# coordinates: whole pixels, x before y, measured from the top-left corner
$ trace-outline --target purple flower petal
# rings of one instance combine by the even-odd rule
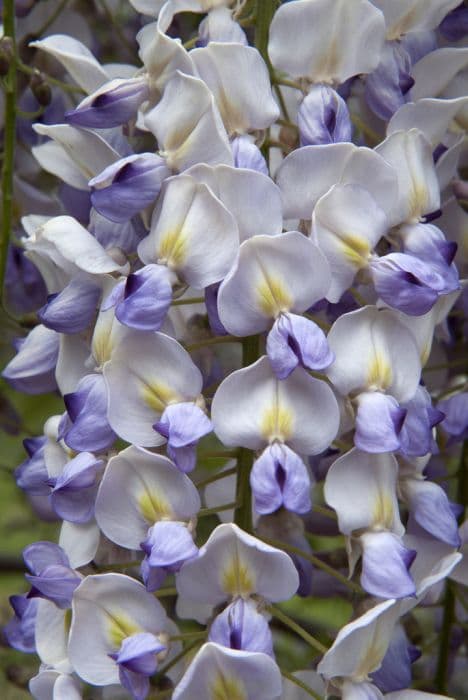
[[[144,331],[154,331],[159,330],[163,323],[172,300],[172,289],[168,270],[165,266],[150,264],[128,276],[125,286],[123,299],[117,303],[115,314],[118,320],[125,325]]]
[[[402,543],[398,536],[390,532],[367,532],[360,537],[363,552],[362,557],[362,564],[361,585],[369,594],[384,598],[401,598],[415,595],[416,590],[414,582],[409,572],[410,567],[416,556],[416,551],[407,549]]]
[[[311,87],[310,91],[301,104],[298,111],[297,120],[299,130],[301,146],[317,145],[351,141],[352,133],[352,126],[346,102],[333,88],[325,85],[316,85]]]
[[[255,460],[250,477],[250,482],[254,498],[254,506],[256,511],[261,514],[271,513],[283,506],[288,510],[298,513],[305,513],[311,510],[310,493],[311,480],[306,467],[301,458],[287,446],[275,442],[264,450],[260,457]]]
[[[329,366],[334,361],[334,354],[329,348],[325,334],[314,322],[304,317],[289,313],[279,315],[267,337],[266,349],[274,372],[279,379],[286,379],[299,364],[308,369],[321,370]]]
[[[354,444],[360,449],[366,452],[377,453],[391,452],[400,449],[400,434],[407,411],[400,406],[394,397],[377,392],[367,392],[359,395],[357,400],[358,405],[356,414]]]

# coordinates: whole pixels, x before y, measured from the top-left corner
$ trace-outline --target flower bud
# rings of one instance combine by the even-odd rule
[[[11,61],[14,56],[14,45],[13,40],[10,36],[5,36],[0,39],[0,76],[6,76],[8,73]]]
[[[39,71],[35,71],[31,79],[30,84],[30,88],[34,96],[40,105],[45,107],[49,105],[52,99],[52,93],[50,87],[45,80],[43,75]]]

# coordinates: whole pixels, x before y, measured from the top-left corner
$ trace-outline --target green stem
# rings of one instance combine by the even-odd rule
[[[200,518],[215,514],[219,512],[228,510],[235,509],[238,504],[237,502],[230,502],[232,503],[223,504],[222,506],[218,506],[210,508],[204,508],[199,511],[197,517]]]
[[[236,489],[236,500],[239,506],[235,509],[234,518],[234,522],[242,529],[248,532],[252,532],[252,495],[250,487],[250,474],[253,463],[253,452],[246,448],[241,448],[239,454],[237,465],[238,467]],[[243,339],[242,343],[243,361],[242,366],[246,367],[252,364],[258,359],[259,345],[259,336],[251,336]]]
[[[174,587],[169,587],[167,588],[163,588],[158,590],[154,592],[155,597],[160,598],[174,596],[178,595],[177,594],[177,589]]]
[[[329,508],[324,506],[316,505],[318,504],[313,504],[312,511],[336,521],[337,520],[337,516],[335,512]]]
[[[281,86],[294,88],[302,92],[303,92],[303,86],[298,82],[290,80],[286,78],[275,76],[274,77],[274,83]]]
[[[338,580],[354,592],[361,594],[362,590],[360,586],[352,581],[351,581],[345,576],[331,567],[320,559],[309,552],[306,552],[288,543],[274,539],[263,537],[261,539],[266,543],[270,545],[301,557],[310,562],[315,566],[319,568]]]
[[[280,669],[281,671],[281,675],[288,680],[299,687],[316,700],[322,700],[322,696],[315,691],[309,686],[304,682],[296,676],[295,676],[284,669]]]
[[[237,470],[237,466],[231,468],[215,474],[200,481],[195,484],[197,489],[205,487],[209,484],[235,474]],[[9,469],[10,474],[12,469]]]
[[[179,299],[172,301],[172,306],[186,305],[191,304],[197,304],[206,302],[204,297],[196,297],[194,298],[185,298]]]
[[[9,242],[12,226],[13,204],[13,181],[16,131],[16,95],[17,91],[16,68],[16,61],[12,58],[5,81],[4,134],[4,153],[1,182],[2,196],[2,222],[0,246],[0,298],[3,306],[3,293]],[[14,0],[3,0],[3,36],[12,38],[13,49],[16,53]]]
[[[16,68],[23,73],[31,76],[40,74],[44,80],[50,84],[58,87],[62,90],[67,92],[85,95],[85,91],[79,86],[66,83],[38,70],[37,68],[31,68],[17,58],[16,63]]]
[[[450,643],[452,626],[455,620],[455,598],[454,583],[447,579],[444,602],[442,627],[439,638],[439,650],[435,683],[436,691],[441,694],[446,694],[447,690],[449,670]],[[461,453],[458,471],[459,477],[457,501],[465,507],[468,501],[468,477],[467,473],[468,463],[468,441],[465,440]],[[463,523],[464,517],[464,511],[460,516],[459,521]]]
[[[201,451],[198,455],[198,459],[208,459],[212,458],[217,459],[223,458],[227,459],[236,458],[239,453],[239,449],[235,449],[231,450],[221,450],[205,451]],[[216,478],[223,478],[219,474]],[[223,472],[223,477],[227,473]],[[200,484],[197,484],[198,487]]]
[[[206,638],[207,633],[205,629],[204,631],[199,631],[187,632],[176,635],[170,636],[170,642],[176,641],[197,640]]]
[[[439,637],[439,651],[435,683],[435,688],[438,693],[446,695],[447,691],[448,669],[450,650],[450,643],[451,629],[454,617],[455,609],[455,599],[451,582],[447,580],[444,603],[442,628]]]
[[[327,653],[327,647],[305,630],[297,623],[280,609],[274,605],[268,605],[267,610],[277,619],[293,631],[311,646],[321,654]]]
[[[255,41],[255,45],[256,47],[262,55],[269,68],[271,68],[268,52],[269,28],[277,5],[276,0],[256,0],[256,18]]]

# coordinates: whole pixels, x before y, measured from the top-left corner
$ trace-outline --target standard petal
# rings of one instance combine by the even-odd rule
[[[163,187],[158,203],[153,214],[150,233],[141,242],[138,247],[138,254],[145,264],[155,262],[166,265],[178,275],[181,280],[197,289],[201,289],[208,285],[221,280],[229,270],[238,248],[238,228],[233,216],[205,184],[197,182],[194,178],[184,175],[167,180]]]
[[[237,261],[221,285],[218,294],[218,310],[221,322],[230,333],[239,336],[251,335],[269,328],[273,320],[283,313],[290,311],[301,313],[326,296],[331,280],[326,261],[316,246],[302,234],[293,231],[277,236],[255,236],[241,244]]]
[[[188,354],[176,340],[159,332],[144,334],[136,331],[124,337],[117,345],[112,354],[111,360],[104,366],[104,375],[108,389],[108,419],[111,426],[118,435],[132,443],[148,447],[160,445],[166,440],[154,430],[153,426],[160,417],[168,404],[197,399],[202,387],[202,375]]]
[[[161,519],[187,520],[195,516],[200,507],[200,497],[191,480],[179,471],[171,461],[165,457],[131,446],[112,458],[109,462],[102,480],[96,501],[96,519],[104,534],[112,541],[129,549],[139,549],[141,542],[145,539],[148,528]]]
[[[404,529],[400,519],[396,490],[398,465],[392,454],[371,455],[354,448],[333,463],[327,474],[324,493],[326,502],[337,511],[340,531],[347,535],[359,530],[372,527],[390,530],[399,535],[403,535]]]
[[[350,3],[346,0],[298,0],[300,1],[282,5],[276,12],[270,27],[268,50],[270,58],[276,69],[285,72],[294,78],[307,78],[310,82],[339,84],[351,77],[361,73],[369,73],[377,66],[384,40],[385,24],[383,15],[368,0],[360,0]],[[314,27],[314,41],[303,27]]]
[[[373,306],[367,306],[355,311],[342,315],[334,324],[327,337],[330,348],[335,354],[335,361],[327,371],[330,380],[343,395],[368,389],[386,392],[394,396],[399,403],[403,403],[413,397],[418,387],[421,369],[418,351],[412,335],[401,322],[397,314],[389,309],[379,309]]]
[[[246,597],[256,593],[273,602],[288,599],[296,592],[299,582],[298,574],[289,555],[282,551],[265,544],[260,540],[244,532],[234,524],[222,524],[215,529],[205,544],[199,551],[199,556],[185,563],[177,577],[176,582],[178,592],[184,598],[202,603],[214,605],[238,596]]]
[[[302,368],[297,368],[286,380],[278,380],[272,371],[269,360],[265,356],[249,367],[234,372],[224,380],[216,392],[212,405],[212,417],[215,433],[226,446],[243,446],[252,449],[259,449],[276,440],[284,442],[300,454],[318,454],[328,446],[336,435],[339,419],[338,405],[332,392],[324,382],[313,378]]]

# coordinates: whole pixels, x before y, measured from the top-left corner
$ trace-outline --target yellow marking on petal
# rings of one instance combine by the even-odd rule
[[[416,5],[409,9],[406,13],[402,15],[395,25],[388,30],[387,33],[386,40],[391,41],[401,39],[401,37],[411,30],[415,20],[417,20],[418,6]]]
[[[259,307],[266,316],[276,318],[283,312],[288,312],[292,305],[292,296],[281,279],[269,276],[264,274],[262,280],[257,286],[257,295]]]
[[[379,492],[374,502],[372,523],[375,526],[381,527],[386,530],[391,530],[392,528],[394,512],[393,504],[393,500],[390,495],[382,492]]]
[[[70,607],[69,609],[65,610],[65,612],[63,622],[66,635],[68,639],[68,637],[71,625],[72,619],[72,611]]]
[[[369,243],[366,239],[361,237],[356,234],[340,234],[339,240],[342,251],[345,256],[352,265],[359,269],[363,267],[367,264],[371,249]]]
[[[210,700],[248,700],[248,696],[245,689],[244,683],[239,679],[232,676],[227,676],[221,672],[218,673],[215,681],[210,686]]]
[[[222,587],[225,592],[234,597],[247,597],[255,591],[255,576],[250,573],[247,563],[243,562],[236,547],[232,556],[224,567],[222,574]]]
[[[269,443],[275,440],[282,442],[286,442],[291,435],[293,430],[293,415],[289,409],[276,403],[267,409],[264,413],[261,423],[261,433]]]
[[[375,626],[374,632],[372,638],[363,654],[362,654],[360,663],[353,675],[353,680],[356,682],[368,680],[368,675],[379,667],[386,652],[388,646],[385,639],[385,636],[380,633],[378,622]]]
[[[153,524],[159,521],[172,516],[172,510],[168,502],[162,497],[153,491],[146,490],[141,493],[138,499],[138,503],[139,509],[145,520],[148,524]]]
[[[145,403],[157,413],[161,413],[165,410],[166,406],[180,399],[178,395],[173,389],[161,382],[142,382],[141,391],[141,395]]]
[[[107,633],[111,644],[117,649],[120,647],[124,639],[128,637],[143,631],[141,627],[137,625],[134,621],[130,619],[126,613],[113,611],[112,613],[107,612],[107,618],[108,626]]]
[[[418,222],[426,211],[428,205],[427,198],[427,189],[423,183],[419,183],[415,182],[410,195],[410,208],[408,220]]]
[[[92,353],[98,367],[100,367],[110,360],[111,355],[113,348],[112,336],[107,326],[101,327],[97,326],[93,336],[92,347]]]
[[[158,249],[158,261],[162,264],[166,264],[168,267],[176,269],[181,266],[187,257],[188,247],[188,237],[182,228],[178,230],[169,230],[163,233],[159,240]]]
[[[392,369],[385,356],[381,352],[376,351],[369,368],[367,383],[368,387],[375,390],[386,390],[392,384]]]

